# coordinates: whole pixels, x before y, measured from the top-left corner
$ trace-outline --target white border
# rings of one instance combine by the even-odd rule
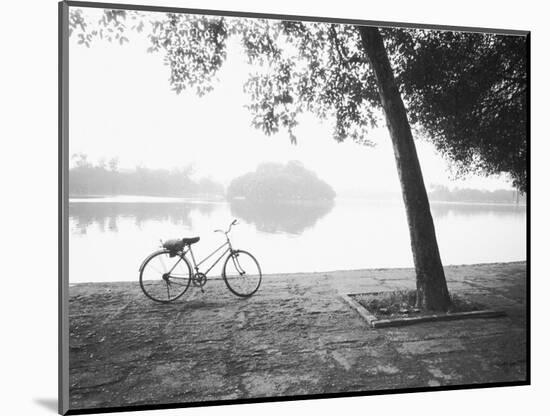
[[[2,286],[1,316],[2,320],[2,369],[4,384],[2,408],[4,414],[53,414],[57,390],[57,0],[28,0],[23,2],[5,2],[0,27],[2,43],[2,90],[1,157],[3,204],[0,227],[2,231]],[[532,387],[520,387],[319,400],[157,411],[146,413],[152,415],[198,415],[251,416],[258,413],[299,415],[304,413],[331,414],[353,413],[462,416],[481,414],[515,415],[525,413],[542,414],[547,406],[546,396],[550,386],[548,358],[549,338],[547,325],[549,281],[546,265],[548,225],[547,208],[550,202],[546,167],[550,148],[547,123],[548,71],[550,67],[548,48],[550,44],[548,14],[543,2],[492,1],[466,0],[456,2],[395,0],[379,2],[291,0],[264,2],[249,0],[221,0],[153,1],[141,0],[136,3],[183,7],[331,17],[528,30],[532,31],[532,261]]]

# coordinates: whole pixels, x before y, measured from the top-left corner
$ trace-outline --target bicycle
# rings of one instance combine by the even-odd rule
[[[178,299],[187,291],[191,283],[203,292],[207,279],[207,275],[218,262],[227,255],[223,266],[221,275],[228,289],[235,295],[245,298],[252,296],[259,288],[262,276],[259,262],[247,251],[233,249],[229,236],[232,227],[238,223],[236,219],[231,222],[227,231],[219,230],[213,231],[225,233],[226,241],[197,264],[191,246],[200,241],[200,237],[173,239],[161,243],[161,249],[150,254],[142,263],[139,269],[139,277],[140,287],[146,296],[156,302],[169,303]],[[198,267],[225,247],[223,252],[209,268],[203,274]]]

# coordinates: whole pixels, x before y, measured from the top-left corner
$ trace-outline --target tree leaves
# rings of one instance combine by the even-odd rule
[[[348,139],[371,146],[367,132],[380,121],[380,104],[376,82],[363,50],[356,26],[325,23],[269,20],[183,14],[145,14],[141,12],[106,10],[95,25],[85,20],[81,9],[70,8],[69,21],[70,33],[77,36],[78,43],[89,46],[95,37],[124,44],[130,40],[124,34],[131,30],[148,33],[151,45],[146,51],[162,53],[164,62],[170,69],[169,85],[177,94],[189,90],[201,96],[213,90],[217,80],[216,76],[226,60],[226,45],[230,37],[238,37],[250,65],[250,76],[243,87],[250,98],[251,124],[269,135],[285,130],[294,144],[298,140],[295,131],[301,115],[307,112],[332,122],[334,139],[340,141]],[[396,80],[415,129],[428,137],[442,154],[449,159],[456,174],[463,175],[471,172],[489,174],[509,173],[516,187],[526,190],[527,124],[526,41],[524,37],[448,31],[383,28],[382,33]]]
[[[257,21],[255,26],[244,31],[244,44],[251,64],[270,69],[262,74],[255,74],[244,87],[251,97],[251,103],[248,107],[253,115],[253,125],[261,129],[268,135],[285,128],[294,142],[294,129],[298,123],[297,117],[306,111],[314,114],[322,119],[330,119],[334,121],[334,138],[339,141],[350,138],[364,144],[372,144],[367,137],[368,128],[376,125],[377,117],[372,107],[379,105],[376,85],[364,58],[360,57],[360,51],[357,45],[358,39],[352,28],[320,23]],[[249,41],[247,30],[260,35],[253,38],[253,42]],[[338,33],[342,36],[341,40],[337,39]],[[241,27],[246,25],[241,22]]]
[[[69,15],[69,34],[78,36],[78,44],[83,44],[89,48],[93,41],[97,38],[111,42],[115,41],[121,45],[130,41],[124,34],[129,30],[126,22],[128,19],[133,20],[139,19],[142,15],[141,13],[122,10],[104,10],[100,18],[96,21],[86,21],[82,9],[71,7]],[[138,31],[139,25],[143,31],[143,22],[136,24],[129,29]]]
[[[473,173],[489,175],[493,174],[508,173],[516,187],[525,192],[527,183],[527,120],[526,97],[527,83],[526,60],[526,37],[473,33],[429,31],[415,32],[394,31],[387,36],[395,43],[409,45],[403,55],[396,59],[398,78],[408,105],[410,119],[421,126],[426,136],[435,144],[436,148],[452,162],[451,166],[457,176]]]
[[[216,75],[226,58],[226,51],[227,29],[223,18],[177,14],[168,14],[165,20],[155,22],[150,39],[152,44],[151,51],[163,51],[165,64],[170,67],[171,74],[169,81],[172,88],[178,94],[187,89],[192,88],[198,96],[202,96],[212,90]]]

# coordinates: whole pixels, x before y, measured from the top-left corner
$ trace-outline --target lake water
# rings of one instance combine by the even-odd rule
[[[404,208],[401,201],[338,200],[327,204],[286,204],[272,205],[256,204],[245,201],[221,202],[195,201],[164,198],[115,197],[99,199],[71,199],[69,206],[70,239],[69,244],[69,274],[71,283],[109,281],[137,281],[139,264],[150,253],[159,248],[161,239],[200,236],[202,241],[193,246],[196,258],[203,258],[223,242],[223,235],[212,231],[218,228],[226,228],[235,217],[239,222],[230,234],[234,247],[244,249],[254,254],[260,263],[264,274],[283,272],[304,272],[413,266],[409,237]],[[443,265],[526,260],[526,208],[518,206],[432,203],[432,209]],[[211,272],[209,276],[219,276],[221,262]]]

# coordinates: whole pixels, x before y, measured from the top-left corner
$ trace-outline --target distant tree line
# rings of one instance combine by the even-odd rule
[[[74,196],[126,195],[170,196],[179,197],[198,195],[223,196],[224,190],[222,185],[208,178],[192,179],[192,166],[186,166],[180,169],[169,170],[165,169],[151,169],[143,167],[137,167],[132,170],[120,170],[117,157],[108,161],[102,160],[95,164],[91,163],[86,154],[76,154],[72,157],[74,165],[69,172],[69,195]]]
[[[239,198],[246,198],[247,200],[268,202],[273,201],[329,201],[334,199],[335,193],[333,189],[313,172],[307,169],[299,161],[291,161],[286,164],[274,163],[261,163],[254,172],[250,172],[236,178],[228,185],[227,194],[228,199]]]
[[[525,203],[525,195],[518,195],[518,191],[514,190],[507,190],[501,189],[492,191],[466,188],[463,189],[457,188],[451,190],[447,187],[442,185],[436,185],[429,193],[429,197],[431,201],[460,202],[494,203]]]

